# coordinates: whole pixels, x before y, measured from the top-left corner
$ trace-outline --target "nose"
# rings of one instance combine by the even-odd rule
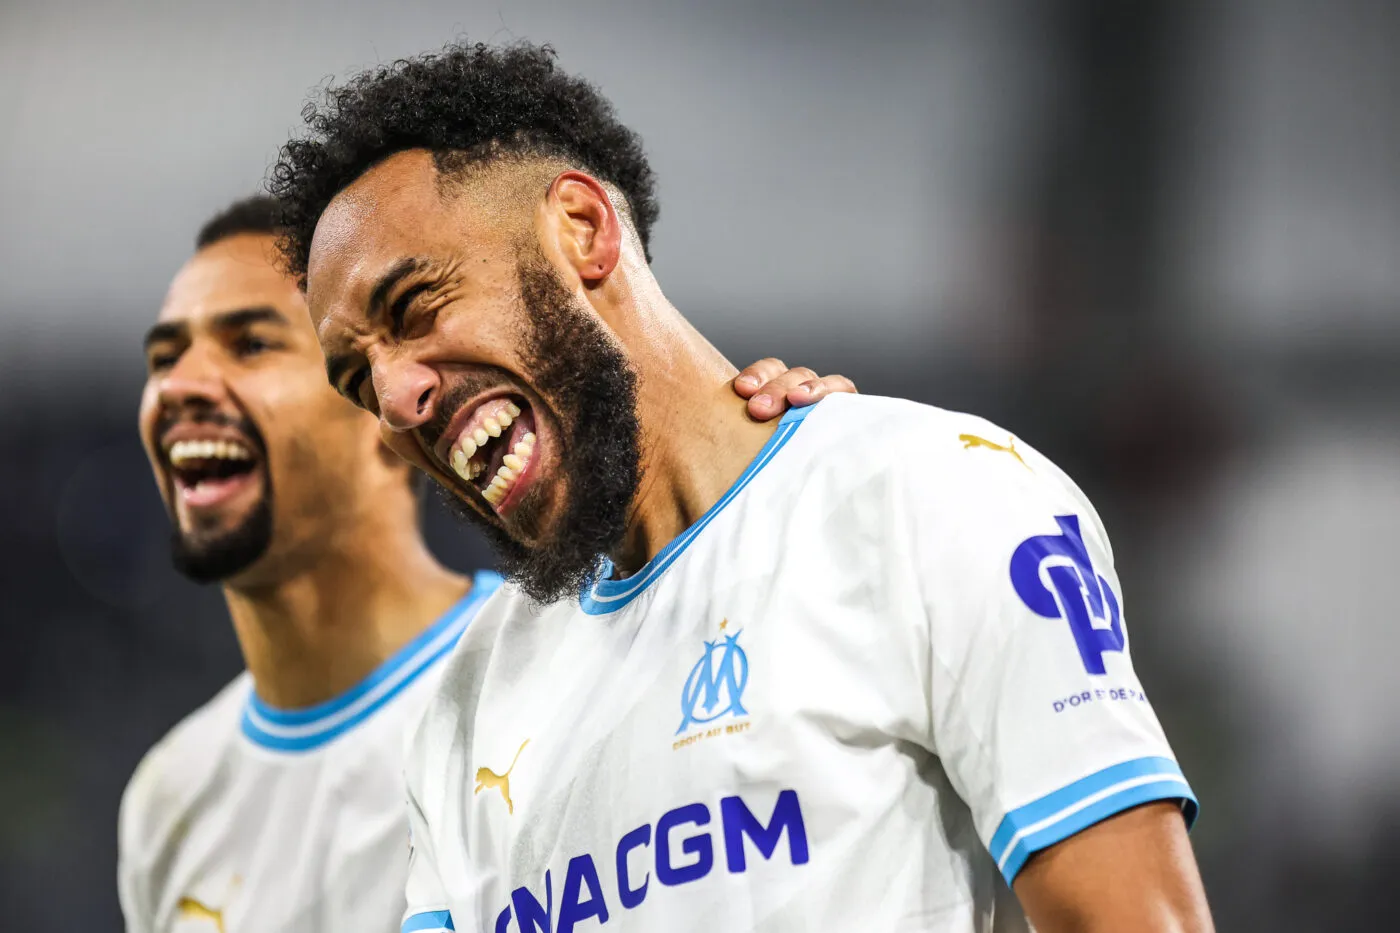
[[[193,405],[217,406],[225,397],[224,384],[217,367],[204,349],[196,344],[191,346],[181,354],[176,362],[162,377],[158,386],[159,400],[162,406],[172,409]]]
[[[389,431],[401,434],[415,429],[432,419],[437,400],[440,383],[437,373],[432,368],[411,360],[396,360],[384,357],[373,362],[372,377],[380,413],[381,425]]]

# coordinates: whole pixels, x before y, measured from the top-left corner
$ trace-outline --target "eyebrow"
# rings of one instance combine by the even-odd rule
[[[188,326],[182,322],[159,322],[151,327],[147,332],[143,341],[143,349],[149,349],[152,344],[180,339],[188,334]]]
[[[257,323],[273,323],[285,325],[289,323],[283,314],[271,306],[259,306],[222,312],[214,316],[213,327],[223,330],[231,330]],[[184,321],[168,321],[156,323],[148,330],[143,341],[143,348],[147,349],[155,343],[185,339],[189,336],[189,324]]]
[[[213,326],[219,329],[230,330],[258,323],[273,323],[285,326],[289,324],[287,318],[278,310],[270,306],[259,306],[222,312],[214,316]]]
[[[405,277],[426,267],[428,263],[426,259],[408,257],[400,260],[387,269],[379,279],[372,290],[367,307],[368,316],[372,317],[378,312],[382,311],[385,306],[389,292]]]
[[[371,318],[384,312],[388,296],[392,289],[407,276],[423,269],[429,265],[428,260],[414,257],[406,257],[395,262],[377,280],[370,294],[366,309],[367,317]],[[329,383],[336,391],[340,391],[340,382],[346,372],[355,366],[355,356],[347,354],[337,354],[327,358],[326,372]]]

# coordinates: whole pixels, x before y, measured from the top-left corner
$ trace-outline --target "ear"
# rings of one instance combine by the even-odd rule
[[[601,183],[586,173],[571,170],[560,174],[552,181],[547,198],[551,224],[556,243],[565,262],[573,268],[586,285],[596,284],[607,278],[617,266],[620,258],[622,236],[621,225],[609,195]]]

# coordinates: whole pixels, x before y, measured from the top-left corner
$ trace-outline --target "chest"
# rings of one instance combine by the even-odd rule
[[[851,813],[863,813],[863,832],[875,833],[888,815],[902,810],[928,764],[909,741],[924,728],[917,631],[896,589],[873,586],[869,577],[795,559],[775,571],[710,553],[645,588],[619,609],[605,613],[553,612],[518,629],[521,643],[501,643],[487,671],[459,766],[471,779],[455,829],[467,844],[472,874],[503,892],[543,882],[535,873],[558,861],[562,885],[571,866],[595,865],[601,884],[625,904],[644,875],[669,888],[705,877],[798,868],[831,851],[828,842],[850,832]]]
[[[219,933],[391,929],[402,909],[402,891],[408,847],[406,818],[392,768],[351,767],[334,755],[315,760],[263,761],[253,757],[228,765],[181,816],[152,875],[155,930],[179,933]]]

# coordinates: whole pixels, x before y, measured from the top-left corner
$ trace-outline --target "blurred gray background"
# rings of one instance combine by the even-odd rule
[[[195,3],[6,2],[0,9],[0,521],[0,905],[6,930],[116,930],[115,812],[124,781],[146,748],[240,668],[219,592],[183,582],[169,567],[166,522],[135,435],[143,334],[205,217],[258,186],[309,91],[329,78],[458,39],[551,41],[566,68],[594,79],[645,140],[662,185],[655,269],[670,298],[738,363],[769,354],[853,377],[863,390],[985,413],[1059,461],[1097,502],[1114,540],[1136,663],[1203,805],[1194,839],[1221,930],[1357,930],[1391,901],[1400,829],[1400,631],[1394,620],[1400,468],[1400,5],[1356,0],[1196,2],[807,2],[637,0],[561,3],[469,0]],[[487,558],[477,541],[434,512],[430,538],[450,563],[468,568]]]

